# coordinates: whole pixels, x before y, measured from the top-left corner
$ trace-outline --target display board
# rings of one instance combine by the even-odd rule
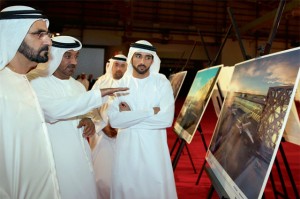
[[[173,91],[174,96],[174,100],[178,99],[177,98],[183,83],[187,73],[187,71],[182,71],[177,73],[176,73],[169,76],[169,80],[171,84]]]
[[[221,184],[228,194],[230,198],[261,198],[269,176],[283,133],[295,95],[299,80],[299,66],[300,48],[293,49],[273,54],[236,64],[228,90],[208,151],[206,155],[206,159],[210,167]]]
[[[211,94],[217,80],[219,72],[223,65],[216,66],[201,70],[198,71],[195,77],[191,87],[183,105],[174,125],[174,131],[183,139],[188,143],[190,143],[196,131],[201,119],[204,112],[211,96]]]

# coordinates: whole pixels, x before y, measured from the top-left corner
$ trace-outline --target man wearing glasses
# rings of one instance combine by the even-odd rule
[[[13,6],[3,9],[0,13],[0,118],[0,199],[12,198],[17,199],[60,199],[58,184],[52,150],[43,114],[35,93],[25,75],[40,63],[48,61],[48,50],[52,42],[48,35],[48,30],[49,22],[41,12],[30,7],[24,6]]]

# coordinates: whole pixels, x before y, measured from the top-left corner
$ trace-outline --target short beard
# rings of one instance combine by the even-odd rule
[[[138,67],[137,67],[133,65],[132,65],[134,70],[139,74],[143,75],[143,74],[147,73],[150,68],[150,67],[147,68],[143,71],[139,70]]]
[[[123,73],[120,72],[118,73],[113,74],[113,79],[118,80],[122,78],[123,77]]]
[[[18,52],[24,55],[25,57],[31,61],[38,63],[44,63],[48,61],[48,53],[49,47],[46,45],[41,48],[37,51],[35,51],[24,41],[23,41],[20,46],[18,50]],[[44,51],[46,51],[44,55],[43,57],[41,54]]]

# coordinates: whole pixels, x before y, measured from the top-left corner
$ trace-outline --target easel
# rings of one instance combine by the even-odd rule
[[[175,142],[171,150],[171,156],[173,152],[175,148],[175,147],[180,140],[180,145],[177,151],[174,159],[172,163],[173,167],[173,169],[174,171],[176,167],[183,149],[185,145],[187,147],[186,143],[184,139],[178,137]],[[197,130],[200,134],[205,150],[206,152],[207,150],[207,146],[203,133],[202,129],[199,123]],[[202,42],[207,56],[210,63],[210,66],[212,66],[212,62],[210,58],[206,47],[201,33],[198,29],[198,34],[200,35],[201,39]],[[194,50],[197,43],[196,40],[193,47],[193,48],[190,54],[190,56],[185,65],[182,69],[183,70],[187,65],[188,61],[190,58]],[[196,173],[195,167],[190,154],[188,148],[187,149],[188,153],[195,172]]]
[[[176,167],[182,151],[185,144],[186,147],[186,145],[185,140],[181,138],[177,138],[177,139],[173,147],[172,146],[171,154],[173,153],[175,146],[179,141],[180,139],[180,145],[177,151],[174,159],[172,163],[173,163],[173,169],[174,171]],[[197,129],[200,134],[202,140],[204,145],[205,150],[207,150],[207,145],[203,134],[202,129],[200,125],[198,125]],[[199,30],[198,31],[199,35],[200,34],[203,45],[205,47],[202,36]],[[209,57],[207,49],[205,48],[205,52],[207,53],[207,56],[210,62],[211,62],[210,58]],[[191,54],[190,52],[190,56],[191,56],[197,42],[195,42]],[[182,69],[183,71],[187,64],[186,62],[186,64]],[[189,155],[190,159],[191,159],[190,153]],[[193,162],[192,163],[194,166]],[[212,87],[211,89],[213,89]]]
[[[273,24],[272,29],[265,47],[263,52],[262,55],[266,55],[270,53],[272,42],[275,36],[285,5],[286,1],[285,0],[281,0],[278,8],[276,14]],[[274,194],[275,198],[278,198],[278,195],[282,197],[283,198],[289,198],[288,194],[282,174],[279,162],[278,161],[277,156],[275,159],[275,165],[278,173],[282,188],[283,192],[284,193],[277,191],[274,181],[272,172],[270,175],[270,179]],[[285,141],[283,137],[279,146],[279,150],[282,157],[285,168],[286,171],[288,175],[294,192],[295,198],[299,199],[300,197],[290,168],[283,148],[282,143],[285,142]]]
[[[196,173],[197,173],[195,166],[193,161],[189,150],[187,144],[186,146],[186,141],[178,136],[176,139],[175,143],[174,143],[170,152],[170,155],[172,155],[178,142],[180,142],[179,148],[178,148],[174,158],[172,162],[173,171],[175,170],[181,154],[183,150],[184,146],[185,146],[191,163],[195,174]],[[193,47],[185,64],[182,68],[181,71],[183,71],[187,65],[192,55],[197,43],[197,41],[195,41]]]
[[[228,37],[230,34],[232,27],[232,25],[230,25],[225,36],[225,38],[221,45],[217,54],[212,62],[210,62],[210,66],[213,66],[216,62],[220,55],[226,42]],[[205,168],[206,162],[205,158],[204,161],[201,167],[200,172],[196,181],[196,185],[198,185],[203,172]],[[202,140],[203,143],[205,148],[205,150],[206,152],[208,148],[205,140],[203,134],[201,127],[199,125],[198,130],[200,133]],[[221,102],[223,102],[224,98],[219,85],[217,82],[216,86],[217,84],[218,91],[221,98]],[[219,104],[219,105],[221,109],[222,105],[222,104]],[[219,101],[217,102],[219,103]]]
[[[209,199],[211,198],[214,191],[215,189],[216,191],[220,197],[225,198],[229,198],[226,193],[226,192],[220,184],[220,183],[214,174],[209,167],[205,167],[206,159],[202,166],[201,172],[200,173],[202,174],[203,170],[205,170],[207,174],[210,179],[212,184],[210,187],[207,197],[207,199]],[[244,46],[241,39],[239,30],[234,17],[232,13],[232,11],[230,7],[228,7],[227,10],[228,13],[231,21],[231,25],[229,31],[227,31],[227,36],[226,34],[227,38],[230,32],[232,26],[233,27],[235,32],[235,35],[239,43],[239,44],[244,60],[246,60],[250,57],[248,56],[247,55]],[[196,182],[196,185],[198,185],[201,176],[200,174]],[[223,44],[225,44],[224,41]]]
[[[280,18],[282,14],[285,3],[285,0],[282,0],[277,11],[275,20],[274,21],[272,30],[269,36],[269,38],[267,43],[264,49],[264,52],[260,55],[264,55],[269,54],[273,40],[279,24]],[[272,173],[270,175],[270,179],[275,197],[278,198],[278,195],[284,198],[289,198],[288,195],[283,178],[278,160],[276,157],[275,162],[275,164],[280,180],[282,187],[284,193],[278,192],[276,189]],[[284,165],[290,179],[293,189],[295,196],[297,199],[299,198],[299,194],[295,183],[284,152],[282,145],[282,143],[280,143],[279,148],[281,155],[283,159]],[[211,187],[207,198],[211,198],[212,194],[215,188],[219,189],[218,185],[214,183],[216,179],[214,175],[209,172],[207,172],[212,182],[212,186]],[[235,25],[235,21],[231,13],[230,9],[228,9],[229,14],[232,22],[236,30],[236,35],[239,36],[239,31],[238,33],[237,28]],[[241,41],[238,36],[237,38],[239,39],[240,47],[242,47],[241,45]],[[245,55],[244,51],[242,50],[243,55]],[[245,59],[248,56],[244,56]],[[222,199],[223,197],[221,193]],[[264,199],[264,194],[263,197]]]
[[[279,178],[280,182],[282,187],[283,193],[277,190],[277,189],[274,182],[273,174],[271,172],[270,176],[270,179],[274,194],[275,198],[279,198],[277,197],[280,196],[283,198],[289,198],[287,189],[286,188],[282,173],[277,157],[276,156],[275,163],[276,168]],[[293,189],[294,194],[296,199],[298,199],[300,198],[298,190],[294,179],[288,162],[283,148],[282,143],[285,142],[284,138],[282,138],[282,140],[279,146],[279,150],[284,164],[285,169],[287,173],[291,184]]]
[[[214,191],[216,191],[221,199],[229,199],[229,197],[227,193],[226,192],[223,187],[217,179],[217,178],[213,172],[209,167],[205,167],[205,170],[211,181],[212,185],[211,185],[208,193],[207,198],[211,198]]]
[[[196,173],[197,173],[195,166],[193,161],[189,150],[187,144],[186,146],[186,141],[184,139],[177,137],[175,142],[172,148],[171,153],[172,155],[172,153],[174,150],[174,149],[178,142],[180,142],[180,144],[175,156],[172,162],[173,170],[175,170],[181,154],[184,147],[185,146],[191,163],[195,174]]]

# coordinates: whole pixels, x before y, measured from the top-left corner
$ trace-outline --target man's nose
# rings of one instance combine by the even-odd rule
[[[77,58],[76,57],[72,57],[71,60],[71,64],[77,65]]]
[[[144,58],[146,57],[142,57],[140,60],[140,64],[144,64],[146,59]]]
[[[47,46],[51,46],[52,45],[52,41],[50,37],[48,36],[44,36],[43,38],[42,36],[43,43],[49,45]]]

